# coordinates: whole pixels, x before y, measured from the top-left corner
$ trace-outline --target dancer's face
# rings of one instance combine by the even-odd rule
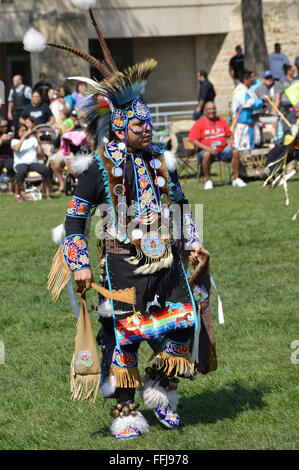
[[[134,149],[143,149],[149,146],[151,141],[152,133],[152,128],[150,124],[146,121],[141,120],[137,119],[130,122],[127,129],[127,147],[130,147]],[[115,133],[121,142],[125,142],[125,130],[116,130]]]

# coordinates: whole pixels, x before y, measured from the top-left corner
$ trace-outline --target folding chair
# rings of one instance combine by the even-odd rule
[[[225,184],[226,185],[231,182],[231,167],[229,162],[218,161],[217,157],[213,163],[218,163],[219,167],[219,178],[220,182]],[[198,159],[197,166],[197,168],[196,181],[198,185],[202,173],[201,170],[202,164]]]
[[[169,129],[171,145],[171,149],[177,158],[178,170],[178,176],[184,172],[185,172],[185,179],[190,174],[196,175],[197,171],[194,168],[191,163],[192,159],[197,152],[193,145],[188,142],[188,136],[192,126],[193,126],[194,122],[193,120],[179,120],[181,121],[176,121],[171,124]]]

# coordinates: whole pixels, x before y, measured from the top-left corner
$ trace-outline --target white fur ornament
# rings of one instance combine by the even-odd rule
[[[87,10],[91,8],[95,7],[96,3],[96,0],[72,0],[72,4],[77,7],[83,10]]]
[[[33,52],[39,52],[44,51],[47,45],[47,39],[38,31],[34,28],[32,26],[25,34],[23,40],[24,48],[26,51]]]
[[[92,164],[93,160],[93,156],[89,155],[79,154],[72,159],[70,164],[71,168],[76,175],[79,175],[88,169],[91,164]]]
[[[166,150],[163,155],[167,168],[170,171],[174,171],[176,168],[176,158],[173,152]]]
[[[56,244],[60,245],[66,236],[65,228],[64,224],[61,224],[56,227],[52,229],[52,239]]]

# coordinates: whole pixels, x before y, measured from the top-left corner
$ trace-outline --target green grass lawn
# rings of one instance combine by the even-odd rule
[[[182,182],[190,202],[203,204],[203,241],[211,256],[211,272],[222,298],[225,320],[224,325],[218,325],[215,316],[218,362],[218,370],[205,376],[197,375],[195,381],[181,380],[179,411],[183,425],[176,430],[166,431],[161,428],[150,410],[145,409],[139,397],[140,409],[151,424],[151,432],[136,439],[118,442],[109,433],[111,399],[105,403],[100,394],[95,404],[70,400],[68,377],[76,330],[76,319],[65,291],[56,305],[51,299],[46,287],[47,276],[56,248],[51,239],[50,229],[62,222],[70,197],[58,196],[51,201],[17,204],[12,196],[0,195],[1,232],[1,286],[0,337],[5,347],[5,363],[0,366],[0,449],[122,449],[126,450],[251,449],[299,449],[298,418],[298,379],[299,365],[291,362],[291,342],[299,340],[298,313],[298,301],[299,221],[291,221],[292,217],[299,207],[299,182],[296,178],[289,182],[290,206],[286,206],[282,187],[275,190],[263,189],[260,181],[250,182],[246,188],[239,189],[229,186],[216,186],[212,191],[205,191],[192,178]],[[151,352],[145,343],[141,345],[140,366],[142,373]],[[90,252],[93,259],[96,255],[94,230],[91,230]],[[95,335],[99,328],[95,314],[90,313]],[[98,296],[91,291],[88,295],[88,304],[94,303]],[[217,312],[217,298],[212,290],[212,309]]]

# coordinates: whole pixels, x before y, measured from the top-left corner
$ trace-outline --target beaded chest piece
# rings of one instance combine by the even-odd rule
[[[171,265],[173,259],[170,247],[170,212],[168,208],[170,203],[168,180],[168,173],[163,158],[164,146],[152,142],[149,147],[132,154],[127,154],[126,149],[122,143],[113,142],[107,144],[103,150],[97,149],[96,154],[96,159],[103,164],[104,174],[108,180],[106,194],[114,209],[114,221],[107,229],[110,235],[124,242],[130,242],[136,246],[136,255],[126,259],[130,264],[141,265],[136,268],[135,273],[151,273]],[[126,173],[127,159],[131,159],[133,168],[134,182],[129,182]],[[130,185],[135,184],[136,200],[133,200]]]

